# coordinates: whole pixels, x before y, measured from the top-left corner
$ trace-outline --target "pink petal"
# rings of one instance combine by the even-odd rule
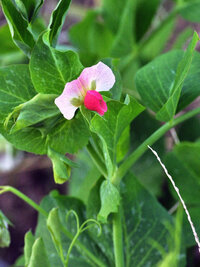
[[[96,91],[90,90],[88,90],[85,97],[84,102],[85,107],[90,110],[95,111],[99,113],[99,115],[103,116],[106,111],[107,111],[107,107],[106,103],[101,95],[101,94]]]
[[[78,106],[74,106],[71,102],[73,98],[82,100],[83,103],[84,95],[85,94],[82,90],[82,87],[78,79],[75,80],[70,82],[66,84],[66,85],[63,92],[60,96],[55,99],[55,103],[65,118],[69,120],[73,118],[76,110],[77,110]]]
[[[108,66],[101,62],[99,62],[99,63],[91,67],[85,68],[82,72],[78,79],[84,87],[88,90],[104,91],[106,91],[110,90],[113,86],[115,82],[115,77],[112,71]],[[92,83],[96,84],[96,88],[92,88]]]

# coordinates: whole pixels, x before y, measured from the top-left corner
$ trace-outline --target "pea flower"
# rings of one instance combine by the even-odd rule
[[[99,92],[104,91],[109,91],[113,86],[115,82],[115,77],[112,71],[108,66],[101,62],[99,63],[91,67],[85,68],[77,79],[67,83],[62,94],[55,99],[55,103],[65,118],[69,120],[73,118],[77,109],[83,104],[87,109],[98,112],[102,117],[107,110],[107,106],[103,98]]]

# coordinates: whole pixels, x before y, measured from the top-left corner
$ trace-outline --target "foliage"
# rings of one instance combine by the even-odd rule
[[[49,23],[45,24],[40,12],[44,0],[1,0],[1,7],[8,24],[0,27],[0,133],[17,149],[33,153],[46,155],[51,159],[55,183],[63,183],[69,180],[69,195],[60,195],[57,191],[53,191],[38,205],[13,187],[0,186],[0,194],[9,191],[23,199],[40,213],[35,234],[30,231],[25,235],[24,255],[17,264],[29,267],[63,266],[102,267],[114,266],[118,267],[169,266],[186,266],[187,249],[195,245],[186,217],[181,210],[173,214],[167,211],[178,199],[172,187],[167,183],[160,168],[146,145],[154,145],[165,162],[187,205],[196,229],[199,234],[200,179],[199,104],[200,89],[199,84],[200,54],[195,49],[200,40],[198,34],[189,27],[177,36],[170,52],[163,53],[174,27],[177,16],[192,22],[200,22],[200,0],[176,0],[170,12],[163,18],[161,13],[163,6],[160,0],[103,0],[100,7],[88,10],[82,20],[71,26],[68,35],[71,47],[59,44],[59,36],[66,17],[70,17],[70,0],[60,0],[50,16]],[[78,78],[83,69],[99,62],[101,61],[112,69],[116,81],[111,91],[101,93],[108,109],[103,117],[82,105],[72,120],[65,120],[54,102],[62,92],[66,84]],[[0,246],[9,246],[10,238],[7,226],[9,222],[4,215],[0,213]],[[164,144],[165,134],[171,130],[176,143],[168,153]],[[164,184],[168,190],[167,195],[162,189]],[[157,196],[161,197],[163,205],[159,203]],[[196,100],[191,109],[187,107]],[[71,159],[68,153],[75,154]],[[188,47],[183,51],[182,46]]]

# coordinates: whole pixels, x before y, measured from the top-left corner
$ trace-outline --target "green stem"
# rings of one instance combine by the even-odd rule
[[[112,181],[114,185],[118,186],[121,180],[126,174],[131,167],[144,153],[148,148],[147,146],[150,145],[150,146],[153,144],[160,138],[169,130],[180,123],[198,114],[200,114],[200,107],[190,111],[179,117],[178,117],[172,121],[167,122],[167,123],[162,126],[148,138],[134,151],[131,153],[119,167],[117,173],[117,174]]]
[[[67,267],[68,266],[69,258],[71,251],[73,247],[74,246],[77,239],[80,233],[79,234],[79,230],[74,237],[69,247],[66,259],[65,263],[65,267]]]
[[[93,254],[78,240],[77,241],[76,233],[75,238],[76,236],[75,245],[73,241],[73,243],[81,253],[87,255],[88,258],[99,267],[106,267],[106,265]],[[74,239],[74,236],[63,227],[62,226],[62,230],[67,237],[72,240]],[[71,248],[71,245],[70,246]]]
[[[10,186],[0,186],[0,194],[7,192],[10,192],[17,196],[23,200],[32,207],[36,210],[41,214],[45,216],[46,218],[48,215],[48,213],[38,205],[32,200],[24,194],[15,188],[14,188]]]
[[[118,213],[114,214],[113,217],[113,239],[114,249],[115,263],[115,267],[124,267],[124,259],[123,242],[123,236],[122,225],[122,221],[121,210],[119,206],[119,210]]]

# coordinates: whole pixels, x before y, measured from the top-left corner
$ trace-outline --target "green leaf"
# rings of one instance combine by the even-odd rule
[[[77,78],[82,70],[83,68],[76,53],[72,51],[60,51],[53,48],[48,45],[48,32],[39,38],[37,43],[34,48],[31,56],[30,65],[30,71],[32,80],[35,87],[36,91],[40,93],[51,94],[61,94],[63,90],[66,83]]]
[[[173,151],[167,154],[165,162],[167,168],[172,177],[180,191],[180,193],[186,204],[191,215],[192,220],[198,233],[200,233],[199,220],[200,197],[199,193],[200,189],[200,142],[193,143],[187,142],[182,142],[174,147]],[[186,227],[184,233],[186,240],[186,245],[189,246],[196,244],[191,230],[188,221],[185,215],[184,222],[184,226]],[[171,186],[171,191],[175,199],[179,199],[176,193]]]
[[[15,44],[12,39],[11,36],[8,25],[6,24],[0,27],[0,38],[1,42],[0,57],[0,66],[4,66],[6,65],[18,63],[20,61],[24,58],[24,54],[21,51]]]
[[[29,261],[28,267],[50,267],[49,261],[47,256],[47,252],[44,245],[42,238],[38,238],[34,243],[32,249],[32,253],[30,259],[30,263]]]
[[[57,5],[52,14],[50,19],[49,30],[50,28],[49,35],[49,41],[51,45],[56,46],[58,36],[64,23],[67,12],[70,4],[71,0],[60,0]]]
[[[25,244],[24,249],[25,265],[25,266],[29,266],[28,265],[30,261],[32,250],[33,245],[35,241],[35,239],[31,232],[32,231],[28,231],[25,235],[24,240]]]
[[[190,0],[192,1],[188,1],[182,4],[182,6],[180,6],[179,11],[180,15],[185,19],[192,22],[200,22],[200,1],[198,0]]]
[[[43,4],[44,0],[15,0],[15,2],[25,19],[31,22],[35,19],[39,10]]]
[[[30,100],[16,107],[11,114],[8,115],[8,119],[10,120],[14,117],[14,124],[13,124],[11,129],[11,133],[13,133],[20,130],[24,128],[35,124],[56,116],[57,115],[61,113],[54,103],[54,101],[57,95],[38,94]]]
[[[93,187],[96,182],[100,177],[100,173],[89,156],[86,150],[83,150],[78,153],[76,157],[76,161],[79,166],[79,168],[74,168],[71,176],[71,180],[69,185],[69,189],[70,195],[75,197],[81,200],[85,203],[87,203],[87,202],[91,188]]]
[[[5,118],[6,114],[8,114],[13,111],[14,108],[19,105],[29,100],[35,95],[35,91],[32,84],[29,72],[28,65],[14,65],[12,66],[11,66],[0,68],[0,121],[1,121]]]
[[[100,191],[101,204],[101,208],[97,217],[97,218],[100,222],[105,223],[107,222],[107,218],[109,214],[113,213],[117,213],[120,202],[120,195],[118,189],[109,181],[104,181],[101,186]]]
[[[12,37],[17,46],[24,51],[24,53],[30,56],[31,51],[35,43],[32,35],[28,30],[28,23],[21,15],[18,11],[12,0],[1,0],[1,6],[8,23]]]
[[[55,183],[61,184],[65,182],[69,179],[71,172],[70,166],[71,167],[77,167],[77,164],[69,159],[64,155],[57,152],[49,147],[48,150],[48,156],[51,160],[52,161],[54,177]]]
[[[53,118],[47,119],[36,125],[24,128],[19,131],[12,133],[7,132],[2,124],[0,126],[0,130],[1,134],[17,148],[23,150],[33,153],[40,154],[46,154],[49,146],[56,151],[60,153],[75,153],[86,145],[90,134],[87,125],[79,113],[75,118],[69,121],[61,117],[61,115],[56,116]]]
[[[122,195],[124,214],[125,247],[125,253],[127,265],[131,267],[134,261],[134,266],[158,266],[156,265],[163,256],[153,243],[157,242],[162,248],[166,253],[169,249],[167,245],[170,240],[169,227],[172,226],[172,219],[168,213],[147,190],[143,188],[134,176],[130,172],[125,178],[122,183]]]
[[[90,126],[91,131],[94,131],[100,138],[100,139],[104,141],[106,145],[112,162],[116,161],[115,160],[117,143],[120,137],[125,128],[129,125],[131,121],[141,113],[144,109],[144,107],[138,103],[135,99],[127,96],[125,100],[124,104],[116,101],[111,101],[107,103],[108,110],[103,117],[96,115],[92,118]]]
[[[98,19],[99,12],[95,10],[89,10],[87,13],[85,18],[80,22],[71,27],[69,33],[69,37],[73,45],[78,48],[81,60],[84,65],[88,66],[93,64],[103,58],[109,57],[113,38],[112,34],[108,28],[100,21]]]
[[[195,33],[193,40],[189,46],[187,52],[183,55],[183,51],[174,51],[164,54],[142,68],[137,72],[135,81],[137,89],[142,99],[144,104],[155,112],[158,113],[157,118],[161,120],[168,120],[172,118],[175,112],[182,109],[193,101],[200,93],[199,87],[195,85],[199,80],[198,67],[197,67],[200,63],[200,57],[199,53],[195,53],[192,63],[191,62],[193,54],[193,50],[195,45],[198,40],[198,36]],[[178,99],[179,101],[179,105],[177,110]],[[181,97],[180,95],[181,87],[182,88]]]
[[[115,57],[119,57],[124,56],[132,52],[133,51],[134,39],[133,33],[134,31],[134,23],[135,17],[134,19],[136,6],[137,1],[127,0],[123,9],[122,14],[120,14],[121,19],[120,21],[119,28],[116,35],[111,51],[111,56]]]
[[[170,96],[166,103],[164,105],[159,111],[156,115],[157,120],[162,120],[167,121],[171,119],[175,115],[182,88],[183,87],[183,83],[187,75],[190,68],[193,56],[193,53],[195,49],[196,45],[199,40],[199,35],[195,32],[191,41],[181,61],[178,65],[177,69],[174,83],[172,88],[170,88]]]

